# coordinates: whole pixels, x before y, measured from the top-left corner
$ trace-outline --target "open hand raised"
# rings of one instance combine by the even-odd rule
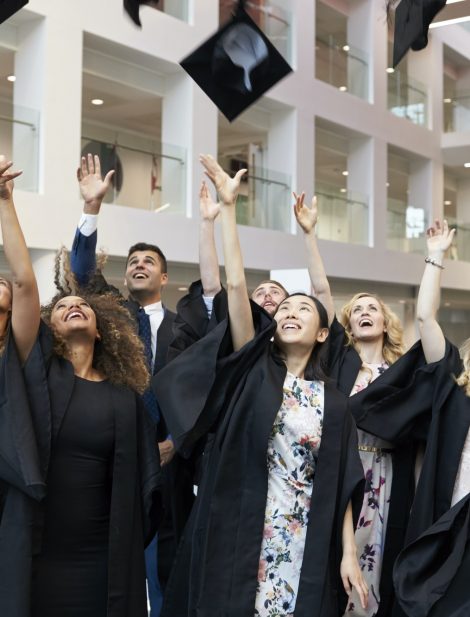
[[[220,204],[215,202],[212,197],[205,181],[203,180],[201,184],[200,193],[199,192],[200,213],[201,219],[208,221],[214,221],[218,215],[220,211]]]
[[[241,178],[247,173],[246,169],[239,170],[232,179],[211,155],[200,155],[200,161],[205,169],[205,173],[214,185],[221,200],[226,205],[235,205],[236,200],[238,195]]]
[[[0,155],[0,200],[5,201],[10,200],[12,195],[14,184],[13,180],[20,175],[24,172],[20,171],[9,171],[13,164],[10,160],[8,163],[3,155]]]
[[[317,201],[316,197],[312,197],[311,207],[309,207],[304,203],[305,193],[303,192],[299,195],[293,192],[293,195],[296,202],[293,207],[295,216],[298,223],[304,232],[305,233],[310,233],[316,226],[318,218],[318,214]]]
[[[77,170],[77,178],[79,183],[81,194],[85,202],[85,206],[84,211],[90,214],[98,214],[102,201],[111,183],[111,180],[115,172],[111,170],[108,172],[103,180],[101,174],[100,160],[98,155],[87,154],[87,157],[81,157],[81,165]]]
[[[444,254],[451,246],[455,233],[455,228],[450,230],[447,222],[445,219],[441,224],[441,221],[436,219],[433,226],[427,229],[426,236],[427,234],[427,246],[429,255]]]

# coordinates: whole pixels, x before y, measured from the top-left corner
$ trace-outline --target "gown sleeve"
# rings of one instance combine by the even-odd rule
[[[372,382],[367,388],[350,398],[350,407],[358,427],[381,438],[395,443],[399,443],[409,438],[426,440],[433,409],[440,406],[442,401],[448,396],[448,390],[453,386],[453,380],[448,377],[460,374],[461,364],[458,349],[446,340],[445,357],[438,362],[427,364],[424,355],[421,343],[418,342],[385,372],[380,378]]]
[[[184,457],[189,457],[195,443],[213,427],[224,404],[224,400],[230,396],[231,389],[250,369],[256,361],[268,348],[275,329],[275,323],[263,309],[255,304],[251,303],[255,329],[255,337],[238,351],[234,353],[231,339],[228,316],[205,336],[193,344],[165,367],[152,379],[152,386],[176,447]]]
[[[409,617],[426,617],[431,614],[436,617],[462,616],[470,614],[470,594],[468,590],[468,574],[470,566],[470,493],[436,521],[425,533],[424,533],[400,553],[394,568],[394,583],[399,603]]]
[[[203,289],[201,281],[199,280],[191,284],[188,294],[181,299],[177,305],[177,314],[173,326],[173,331],[174,337],[168,349],[167,361],[171,361],[186,349],[202,338],[219,323],[225,319],[228,314],[227,295],[226,290],[222,288],[214,298],[212,314],[209,318],[203,297]]]
[[[48,342],[48,336],[44,324],[41,324],[37,340],[24,366],[22,368],[17,352],[12,331],[8,333],[0,370],[0,478],[8,485],[13,486],[36,500],[41,500],[46,494],[45,475],[45,459],[49,450],[49,423],[50,419],[48,403],[49,399],[45,377],[42,346],[53,348]],[[29,386],[31,381],[33,386],[32,391]]]

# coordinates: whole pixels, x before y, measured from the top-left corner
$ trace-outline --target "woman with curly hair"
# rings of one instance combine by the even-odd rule
[[[0,477],[9,485],[0,530],[0,614],[18,617],[141,617],[147,616],[145,579],[144,546],[154,535],[159,509],[158,487],[159,469],[154,446],[155,440],[139,395],[147,386],[149,378],[141,342],[136,335],[128,314],[114,296],[83,293],[74,287],[70,275],[67,283],[41,314],[36,280],[12,199],[13,179],[22,172],[10,172],[11,162],[0,164],[0,215],[5,255],[10,266],[13,280],[11,330],[5,344],[5,369],[2,375],[6,398],[0,408]]]

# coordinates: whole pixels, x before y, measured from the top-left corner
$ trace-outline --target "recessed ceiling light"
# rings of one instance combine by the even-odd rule
[[[387,67],[386,70],[387,73],[391,74],[395,72],[395,69],[392,67]]]
[[[342,85],[342,86],[339,87],[339,90],[343,92],[347,91],[347,86]]]
[[[444,305],[446,307],[450,307],[451,305],[451,303],[449,302],[445,302]]]
[[[470,162],[468,162],[464,164],[465,169],[466,168],[470,168]]]
[[[14,75],[8,75],[7,78],[8,81],[11,82],[15,82],[16,80],[16,76]]]
[[[446,104],[452,103],[452,99],[450,98],[444,98],[443,101]]]
[[[96,106],[100,106],[104,104],[104,100],[103,99],[95,98],[91,100],[91,103]]]
[[[342,49],[347,52],[350,51],[350,46],[348,44],[344,44],[346,45],[343,45]]]
[[[342,170],[342,175],[344,176],[348,176],[349,174],[350,173],[346,170],[344,170],[343,172]]]
[[[402,299],[400,299],[399,302],[401,304],[405,304],[406,302],[406,300]]]
[[[188,287],[182,286],[183,287],[178,287],[178,291],[188,291]]]
[[[346,193],[347,191],[347,189],[345,188],[341,188],[340,191],[342,193]]]
[[[452,201],[448,200],[445,200],[444,203],[445,206],[449,206],[452,205]]]
[[[386,186],[387,188],[390,187],[390,182],[386,182]]]

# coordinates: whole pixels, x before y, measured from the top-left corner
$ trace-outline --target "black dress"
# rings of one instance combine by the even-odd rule
[[[45,503],[45,523],[41,553],[33,560],[32,615],[39,617],[78,617],[84,615],[88,617],[105,617],[107,608],[108,547],[114,441],[114,417],[109,381],[95,382],[75,377],[73,394],[52,452],[48,477],[48,492]]]

